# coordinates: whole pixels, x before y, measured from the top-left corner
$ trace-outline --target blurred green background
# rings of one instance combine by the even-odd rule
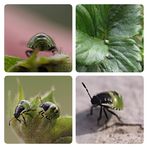
[[[38,94],[43,95],[48,91],[50,90],[52,86],[55,88],[55,92],[54,94],[57,104],[59,104],[61,113],[63,115],[72,115],[72,78],[69,76],[25,76],[8,76],[6,77],[5,78],[5,142],[8,143],[18,143],[19,141],[15,134],[11,128],[8,124],[9,120],[10,120],[9,117],[8,113],[10,109],[10,106],[8,106],[9,102],[8,101],[8,94],[10,90],[11,92],[11,97],[12,99],[16,97],[18,90],[17,78],[20,81],[23,87],[24,91],[25,99],[35,96]],[[13,113],[12,116],[13,118]]]

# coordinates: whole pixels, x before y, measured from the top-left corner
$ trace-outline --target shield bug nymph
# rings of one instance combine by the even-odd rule
[[[56,45],[53,39],[48,35],[44,33],[39,33],[35,35],[28,41],[27,47],[33,50],[28,50],[25,52],[27,56],[28,57],[29,57],[35,52],[39,53],[37,52],[42,51],[51,51],[54,55],[58,50],[56,47]]]
[[[44,117],[49,120],[55,119],[59,117],[60,115],[59,107],[53,103],[51,102],[46,102],[42,103],[39,107],[43,109],[39,112],[39,115],[43,116],[41,117],[43,118]]]
[[[93,108],[100,106],[100,111],[99,116],[97,120],[98,123],[101,120],[102,116],[102,112],[103,110],[107,120],[109,119],[107,113],[108,112],[109,112],[113,115],[116,116],[116,117],[120,122],[121,120],[117,114],[112,111],[113,110],[122,110],[123,108],[123,100],[121,95],[115,91],[107,91],[99,93],[96,96],[95,94],[92,98],[85,84],[82,82],[83,87],[85,88],[91,100],[92,107],[91,107],[90,111],[90,115],[94,114],[93,113]]]

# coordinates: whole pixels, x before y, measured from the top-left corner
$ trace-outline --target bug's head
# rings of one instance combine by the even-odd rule
[[[25,108],[22,106],[17,106],[14,113],[14,117],[17,118],[19,117],[21,113]]]
[[[49,102],[45,102],[43,103],[38,107],[40,107],[44,109],[42,110],[47,111],[51,105],[51,103]]]
[[[26,108],[26,110],[30,108],[30,102],[27,100],[21,100],[18,104],[15,109],[14,117],[17,118],[20,116],[21,112],[25,110]]]

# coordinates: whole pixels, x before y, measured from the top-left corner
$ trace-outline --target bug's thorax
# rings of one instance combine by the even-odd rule
[[[112,99],[110,95],[109,96],[108,92],[103,92],[101,93],[100,93],[92,97],[94,98],[91,99],[91,103],[94,104],[98,105],[102,105],[105,104],[103,105],[108,104],[112,104]]]

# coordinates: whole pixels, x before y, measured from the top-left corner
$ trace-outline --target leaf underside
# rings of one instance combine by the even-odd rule
[[[142,17],[143,11],[143,7],[140,5],[78,5],[76,9],[77,13],[76,14],[76,27],[77,31],[76,38],[76,55],[77,71],[82,72],[88,71],[115,72],[138,72],[143,70],[143,59],[142,55],[143,45],[142,41],[143,37],[141,33],[143,29],[143,21]]]

